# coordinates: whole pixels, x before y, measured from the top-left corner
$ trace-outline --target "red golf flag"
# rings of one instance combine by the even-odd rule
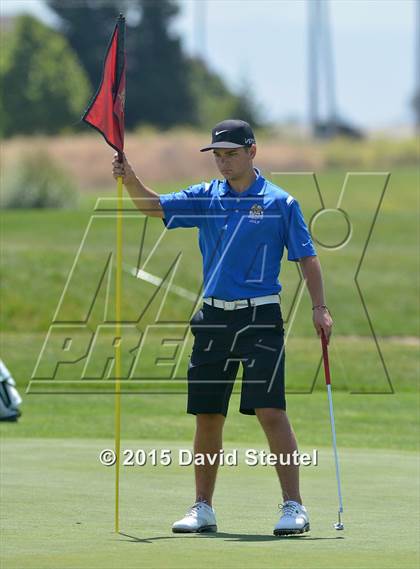
[[[126,80],[125,49],[124,45],[125,33],[125,16],[120,15],[112,35],[107,51],[104,62],[101,84],[83,116],[82,120],[89,124],[100,132],[104,137],[107,143],[121,154],[123,153],[124,143],[124,115]]]

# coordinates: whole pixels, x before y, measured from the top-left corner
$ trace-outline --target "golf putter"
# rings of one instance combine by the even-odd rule
[[[341,516],[343,509],[341,487],[338,456],[336,438],[334,415],[333,406],[331,386],[331,381],[329,364],[327,340],[323,330],[321,328],[321,338],[323,359],[325,375],[328,397],[331,428],[334,453],[337,484],[339,505],[338,514],[338,522],[333,525],[336,530],[344,530],[344,524],[342,523]]]

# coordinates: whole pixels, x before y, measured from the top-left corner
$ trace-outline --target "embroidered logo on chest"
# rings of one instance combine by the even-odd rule
[[[251,208],[249,212],[248,218],[250,222],[257,223],[259,223],[263,218],[263,209],[262,205],[254,204]]]

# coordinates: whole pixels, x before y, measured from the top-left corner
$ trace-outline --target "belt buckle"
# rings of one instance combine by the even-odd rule
[[[236,302],[234,301],[225,301],[224,304],[224,310],[234,310],[235,308]]]

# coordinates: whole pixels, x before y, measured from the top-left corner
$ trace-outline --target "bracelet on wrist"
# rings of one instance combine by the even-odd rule
[[[319,309],[323,309],[328,311],[329,313],[329,310],[327,306],[328,305],[322,304],[318,305],[316,305],[312,307],[312,310]]]

